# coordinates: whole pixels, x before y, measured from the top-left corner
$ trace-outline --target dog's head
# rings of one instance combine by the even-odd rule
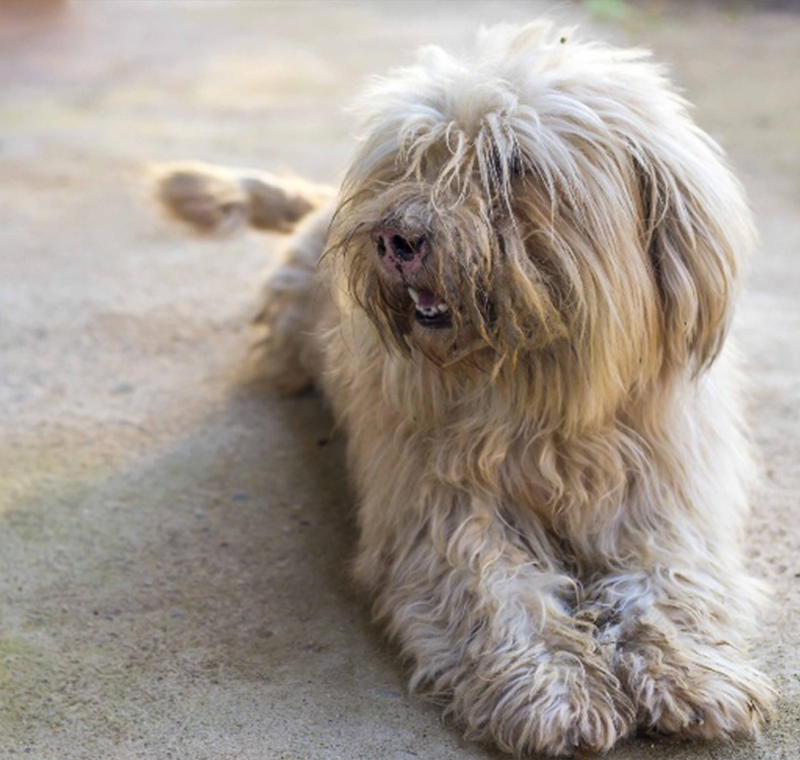
[[[539,23],[520,28],[500,27],[481,32],[474,57],[460,61],[433,47],[422,50],[417,64],[377,81],[364,97],[366,136],[345,181],[331,236],[331,254],[342,262],[353,298],[366,310],[387,343],[405,352],[422,353],[450,372],[469,360],[488,366],[531,364],[556,356],[593,381],[614,383],[623,391],[672,367],[699,371],[713,361],[727,330],[742,258],[751,244],[750,217],[738,185],[724,165],[719,148],[688,118],[685,104],[646,53],[578,42],[568,33],[554,34],[549,24]]]

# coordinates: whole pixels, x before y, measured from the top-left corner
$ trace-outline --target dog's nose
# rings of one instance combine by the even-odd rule
[[[411,275],[421,266],[428,252],[427,240],[423,237],[411,237],[394,228],[381,227],[373,231],[372,238],[378,255],[384,266],[393,272],[397,272],[403,275]]]

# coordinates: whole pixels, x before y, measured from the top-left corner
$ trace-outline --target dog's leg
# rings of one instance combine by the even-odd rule
[[[265,339],[258,345],[257,360],[252,369],[259,379],[265,379],[280,392],[286,394],[296,393],[310,386],[320,376],[322,359],[316,337],[319,332],[333,323],[333,306],[329,293],[330,284],[324,284],[317,265],[325,245],[332,209],[334,189],[297,179],[280,178],[264,172],[231,169],[194,163],[158,167],[157,190],[161,203],[169,213],[204,233],[225,233],[246,225],[266,231],[289,232],[298,226],[284,252],[284,261],[267,283],[263,307],[255,320],[265,328]]]
[[[255,321],[265,328],[265,338],[258,346],[257,365],[254,369],[259,377],[265,379],[280,393],[287,395],[300,392],[314,385],[319,385],[323,374],[323,342],[320,335],[334,326],[338,318],[331,290],[333,286],[319,261],[326,242],[332,209],[330,206],[320,208],[305,220],[291,239],[284,254],[283,262],[270,278],[265,289],[263,306]]]
[[[203,233],[226,233],[247,225],[264,231],[290,232],[302,218],[315,209],[330,202],[336,194],[332,188],[314,184],[298,178],[279,177],[265,172],[217,167],[199,163],[165,165],[156,168],[158,198],[165,209],[172,215]]]
[[[755,600],[759,592],[753,580],[739,569],[711,559],[691,564],[685,553],[647,571],[640,569],[608,576],[588,590],[595,616],[606,619],[601,638],[609,646],[613,668],[636,706],[640,726],[648,730],[705,739],[725,738],[739,734],[754,735],[770,712],[775,694],[767,678],[755,668],[746,655],[746,633],[757,617]]]
[[[462,726],[470,739],[495,742],[501,749],[518,754],[542,752],[554,755],[572,755],[577,749],[608,750],[628,731],[633,721],[633,707],[595,645],[592,626],[577,623],[570,611],[576,585],[558,566],[554,549],[533,519],[528,527],[510,526],[497,509],[468,503],[468,498],[428,490],[425,507],[414,521],[390,535],[386,529],[387,508],[372,512],[368,503],[362,511],[362,544],[356,575],[376,594],[375,616],[385,624],[412,666],[411,687],[447,704],[446,713]]]

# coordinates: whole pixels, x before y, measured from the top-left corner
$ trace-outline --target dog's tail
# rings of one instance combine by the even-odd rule
[[[290,232],[303,217],[324,203],[331,201],[335,194],[332,187],[314,184],[298,178],[282,178],[263,172],[225,168],[198,163],[160,165],[155,170],[158,197],[163,207],[173,216],[189,224],[197,231],[208,234],[225,234],[247,226],[266,231]]]

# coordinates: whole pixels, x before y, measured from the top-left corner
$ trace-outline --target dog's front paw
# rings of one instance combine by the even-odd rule
[[[565,651],[555,651],[533,661],[519,660],[511,663],[504,658],[493,659],[491,663],[484,662],[458,682],[449,712],[466,725],[466,738],[494,743],[504,751],[520,755],[539,752],[554,756],[570,756],[579,750],[606,751],[631,730],[634,719],[633,706],[616,679],[594,655],[581,656]]]
[[[740,656],[725,645],[698,644],[689,639],[678,641],[669,639],[657,630],[644,628],[621,646],[615,658],[615,671],[636,705],[639,725],[648,730],[706,740],[729,738],[736,735],[754,736],[771,713],[775,692],[768,679]]]

